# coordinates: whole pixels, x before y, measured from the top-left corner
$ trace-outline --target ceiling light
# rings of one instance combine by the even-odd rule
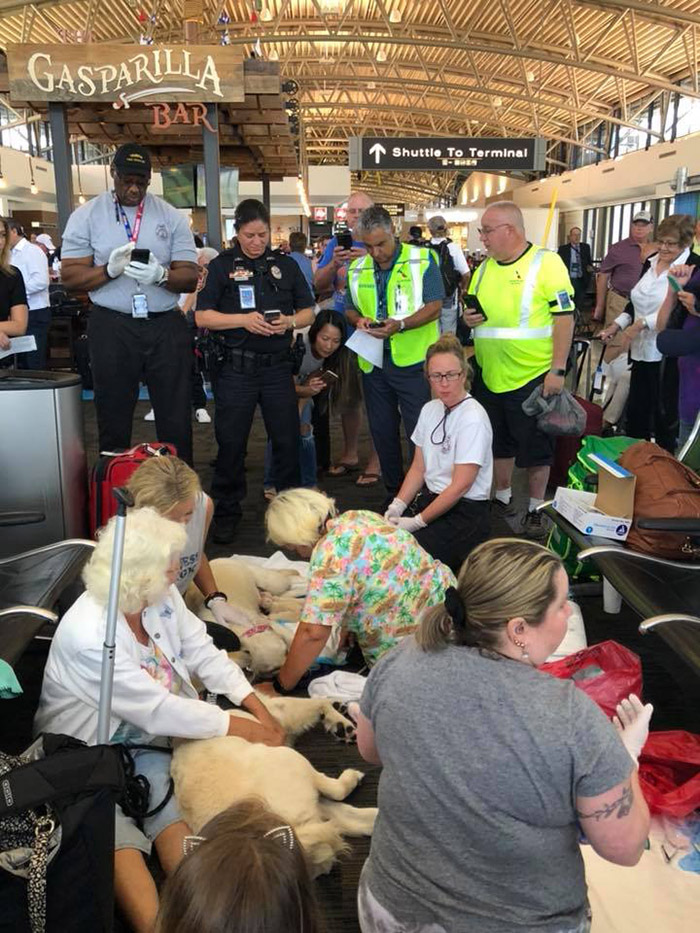
[[[271,11],[266,7],[261,13],[260,18],[263,22],[269,22],[273,19],[273,15]]]
[[[38,194],[38,189],[37,184],[33,183],[30,186],[30,192],[33,196],[34,195]]]
[[[399,9],[394,9],[391,13],[389,19],[392,24],[396,24],[401,23],[402,19],[402,15]]]
[[[271,61],[278,61],[279,59],[279,55],[277,51],[273,49],[272,49],[269,54],[268,59]]]
[[[534,72],[529,70],[525,74],[527,82],[529,82],[530,83],[534,81],[536,76]]]
[[[82,192],[80,192],[78,199],[78,203],[82,205],[86,203],[86,199]]]
[[[502,98],[497,96],[492,98],[492,102],[494,107],[498,108],[502,106],[503,102]]]
[[[323,12],[333,13],[339,11],[342,4],[342,0],[320,0],[320,7]]]
[[[386,62],[387,58],[387,53],[383,49],[377,50],[376,60],[381,63]]]
[[[1,171],[0,173],[0,189],[3,189],[7,187],[7,183]]]

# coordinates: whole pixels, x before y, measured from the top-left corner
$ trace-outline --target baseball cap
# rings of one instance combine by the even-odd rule
[[[114,156],[112,164],[117,171],[122,174],[151,175],[151,161],[149,152],[146,148],[136,143],[126,143],[118,148]]]
[[[647,211],[641,210],[635,213],[632,219],[633,223],[639,222],[646,223],[652,223],[651,213]]]
[[[434,233],[441,231],[445,231],[447,228],[447,223],[444,217],[440,215],[436,215],[429,219],[428,226],[431,232]]]

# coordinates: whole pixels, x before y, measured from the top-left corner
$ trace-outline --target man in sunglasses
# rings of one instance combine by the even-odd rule
[[[101,450],[128,449],[131,445],[132,422],[141,379],[146,383],[154,411],[158,441],[174,443],[181,458],[192,463],[192,435],[190,401],[191,337],[187,324],[178,307],[179,295],[195,291],[198,279],[197,254],[186,217],[164,201],[148,192],[151,176],[150,152],[138,144],[128,143],[117,149],[110,169],[114,187],[73,211],[63,235],[61,277],[68,290],[87,291],[92,301],[88,333]]]
[[[483,215],[479,234],[489,256],[472,275],[463,317],[466,324],[473,329],[475,353],[480,372],[473,393],[486,410],[492,423],[495,484],[496,488],[493,510],[507,518],[518,519],[521,513],[512,502],[511,477],[515,465],[528,471],[529,501],[521,529],[528,538],[541,541],[547,535],[537,506],[544,501],[553,455],[553,439],[538,430],[535,418],[523,413],[522,402],[541,384],[544,397],[562,392],[574,325],[574,291],[565,265],[556,253],[535,246],[527,240],[522,213],[514,202],[502,201],[490,205]]]

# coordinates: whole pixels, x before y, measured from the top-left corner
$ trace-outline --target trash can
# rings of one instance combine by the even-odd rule
[[[20,370],[0,370],[0,533],[0,556],[4,557],[69,538],[87,536],[87,467],[84,442],[81,379],[73,373]]]

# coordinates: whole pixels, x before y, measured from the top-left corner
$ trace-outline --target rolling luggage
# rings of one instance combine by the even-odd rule
[[[90,520],[90,533],[93,538],[98,530],[116,513],[116,501],[113,495],[113,490],[126,484],[139,465],[154,456],[177,456],[176,448],[171,444],[157,442],[153,445],[144,443],[123,452],[103,452],[92,470],[90,478],[89,514]]]
[[[569,468],[575,462],[584,437],[591,435],[601,435],[603,427],[603,411],[600,406],[580,397],[576,397],[576,401],[582,406],[586,413],[586,422],[584,430],[580,436],[557,436],[550,479],[550,483],[556,486],[566,486]]]

